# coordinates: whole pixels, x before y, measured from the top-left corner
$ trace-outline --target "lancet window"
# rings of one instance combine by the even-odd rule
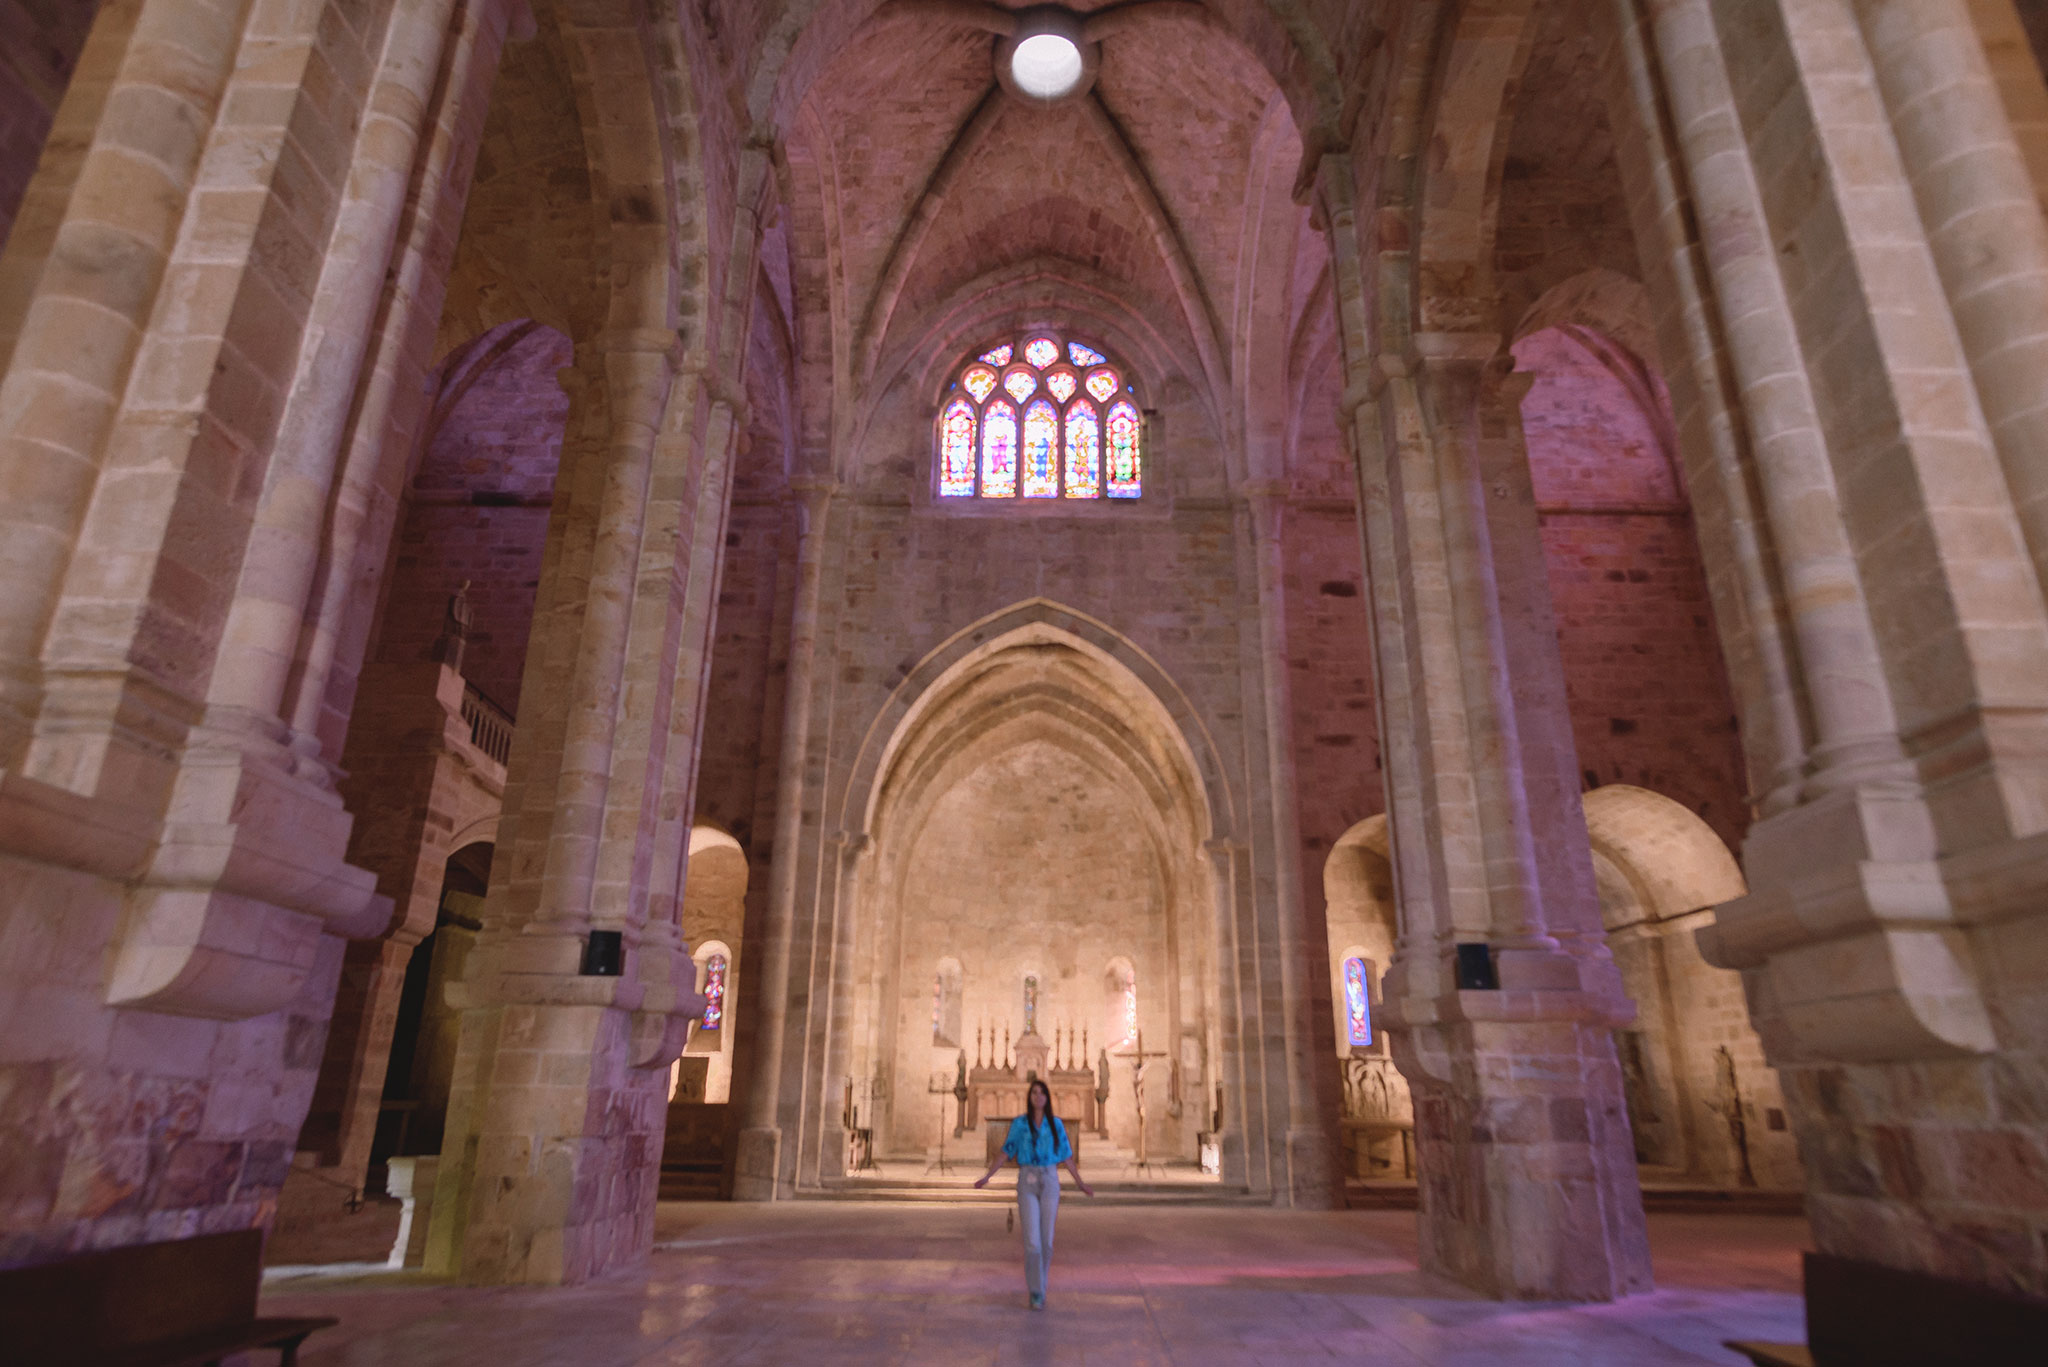
[[[935,976],[933,1019],[933,1046],[958,1047],[962,1037],[963,991],[963,970],[958,960],[949,957],[940,960]]]
[[[1046,332],[1035,332],[985,350],[959,370],[942,403],[936,425],[937,492],[941,498],[1052,500],[1138,499],[1143,493],[1143,420],[1126,372],[1097,350]]]
[[[1138,1031],[1137,995],[1134,966],[1128,960],[1120,956],[1110,962],[1105,977],[1105,987],[1108,995],[1109,1017],[1107,1033],[1113,1042],[1112,1047],[1121,1048],[1135,1045]]]
[[[723,954],[713,954],[706,962],[706,974],[703,992],[705,1004],[701,1027],[705,1031],[717,1031],[722,1028],[725,1012],[726,983],[728,960]]]
[[[1348,1043],[1355,1046],[1369,1046],[1372,1042],[1367,968],[1363,957],[1353,956],[1345,959],[1343,966],[1343,985],[1346,1008],[1346,1030]]]

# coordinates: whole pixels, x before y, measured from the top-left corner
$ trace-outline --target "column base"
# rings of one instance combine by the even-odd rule
[[[1577,1020],[1465,1021],[1404,1031],[1419,1038],[1396,1053],[1414,1093],[1423,1268],[1502,1299],[1605,1301],[1652,1289],[1651,1265],[1620,1071],[1608,1028]],[[1444,1067],[1440,1077],[1408,1064],[1417,1053]]]
[[[777,1127],[743,1128],[738,1135],[732,1200],[737,1201],[773,1201],[780,1195],[778,1178],[781,1132]]]

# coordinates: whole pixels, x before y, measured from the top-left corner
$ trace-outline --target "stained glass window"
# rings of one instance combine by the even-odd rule
[[[706,1031],[716,1031],[721,1029],[725,1012],[726,979],[728,962],[724,954],[712,954],[706,962],[706,978],[703,993],[705,1005],[701,1028]]]
[[[1038,998],[1038,977],[1026,975],[1023,982],[1024,1035],[1035,1033]]]
[[[1098,500],[1141,498],[1143,424],[1135,394],[1123,374],[1096,348],[1035,332],[983,350],[957,373],[936,422],[935,492],[943,498]]]
[[[1022,494],[1028,498],[1058,497],[1060,490],[1059,440],[1060,431],[1059,412],[1052,403],[1042,398],[1033,402],[1026,411],[1024,423],[1022,471]]]
[[[1134,405],[1122,400],[1109,409],[1107,420],[1107,468],[1106,493],[1113,498],[1131,498],[1140,496],[1141,489],[1139,416]]]
[[[981,494],[986,497],[1009,498],[1016,493],[1016,461],[1017,429],[1015,409],[1004,400],[998,399],[989,405],[983,416],[981,467]]]
[[[1094,408],[1085,398],[1077,401],[1067,410],[1065,433],[1065,491],[1068,498],[1097,498],[1101,495],[1099,426]]]
[[[971,496],[975,489],[975,460],[974,441],[976,421],[973,407],[964,399],[957,398],[946,407],[941,432],[940,493],[946,496]]]
[[[1372,1044],[1368,985],[1365,962],[1362,958],[1354,956],[1346,959],[1343,965],[1343,984],[1347,1015],[1347,1039],[1352,1046],[1363,1046]]]

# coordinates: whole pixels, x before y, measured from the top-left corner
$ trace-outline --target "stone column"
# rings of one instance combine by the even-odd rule
[[[1385,1013],[1398,1065],[1415,1093],[1424,1265],[1497,1296],[1604,1300],[1648,1288],[1651,1274],[1621,1080],[1610,1031],[1634,1015],[1604,944],[1582,818],[1532,492],[1519,442],[1485,435],[1518,423],[1518,387],[1499,383],[1498,337],[1420,334],[1409,357],[1380,359],[1385,383],[1355,411],[1382,708],[1390,731],[1411,738],[1389,758],[1389,813],[1404,934],[1388,973]],[[1458,986],[1454,964],[1458,945],[1486,945],[1498,974],[1497,990]]]
[[[1635,134],[1678,171],[1644,196],[1645,256],[1682,264],[1695,233],[1704,326],[1666,339],[1690,383],[1736,396],[1730,451],[1760,499],[1765,559],[1738,571],[1783,595],[1790,625],[1786,689],[1810,729],[1789,756],[1798,774],[1752,829],[1742,854],[1750,895],[1721,906],[1699,942],[1711,962],[1743,970],[1753,1018],[1781,1080],[1808,1174],[1808,1211],[1823,1252],[2048,1295],[2048,1214],[2014,1193],[2048,1189],[2048,1152],[2039,1143],[2048,1037],[2040,1025],[2043,890],[2048,890],[2048,637],[2036,527],[2040,445],[2031,387],[2014,382],[2041,333],[2042,222],[1961,4],[1759,2],[1738,22],[1703,0],[1614,9]]]
[[[721,462],[698,459],[710,406],[699,383],[678,385],[675,343],[652,332],[624,331],[591,340],[581,412],[572,407],[563,470],[590,512],[571,532],[582,554],[552,554],[542,593],[558,610],[537,621],[536,648],[529,654],[511,776],[524,784],[513,836],[495,860],[484,926],[449,1001],[462,1012],[457,1057],[427,1253],[428,1268],[475,1282],[573,1283],[643,1261],[651,1245],[669,1065],[679,1051],[690,1011],[701,1008],[687,951],[671,918],[650,925],[649,847],[665,806],[689,807],[689,794],[666,789],[671,747],[693,744],[694,708],[672,707],[687,583],[705,475]],[[616,936],[622,960],[606,973],[593,961],[598,936]],[[551,662],[576,661],[566,678]],[[525,903],[521,883],[539,894]]]
[[[738,1141],[734,1195],[735,1200],[771,1200],[786,1194],[781,1126],[784,1074],[790,1071],[788,1016],[804,822],[803,785],[807,764],[828,526],[837,483],[829,480],[799,477],[791,482],[794,496],[801,501],[794,611],[790,631],[767,926],[762,951],[748,1092],[747,1109]]]
[[[448,6],[240,0],[118,0],[103,8],[0,266],[0,661],[0,934],[9,948],[1,1148],[33,1156],[25,1203],[0,1259],[266,1222],[310,1091],[344,938],[381,931],[392,907],[344,857],[350,829],[329,760],[285,715],[286,668],[317,570],[316,529],[336,496],[337,444],[387,286],[408,186],[434,189],[421,144],[431,96],[444,88],[452,18]]]
[[[1415,1100],[1423,1265],[1497,1296],[1596,1300],[1648,1288],[1651,1269],[1612,1029],[1634,1015],[1602,939],[1533,499],[1517,429],[1519,387],[1507,379],[1498,335],[1405,332],[1400,317],[1372,313],[1368,277],[1401,282],[1411,265],[1396,235],[1361,222],[1349,154],[1327,154],[1316,168],[1317,208],[1328,230],[1348,376],[1342,407],[1359,474],[1359,498],[1400,936],[1385,982],[1382,1017]],[[1479,948],[1497,972],[1498,988],[1459,986],[1458,946]]]
[[[1283,529],[1284,487],[1271,481],[1249,483],[1242,488],[1250,516],[1259,608],[1257,656],[1260,694],[1264,701],[1265,770],[1270,776],[1272,849],[1275,866],[1277,942],[1285,1088],[1285,1181],[1274,1193],[1276,1202],[1311,1209],[1342,1207],[1341,1177],[1337,1160],[1336,1097],[1317,1098],[1318,1078],[1333,1082],[1338,1071],[1327,1030],[1319,1027],[1309,994],[1313,961],[1321,962],[1326,950],[1307,930],[1302,884],[1287,647]]]
[[[818,1056],[824,1061],[822,1086],[814,1102],[814,1122],[805,1129],[813,1150],[800,1165],[800,1179],[810,1181],[845,1175],[846,1144],[840,1114],[850,1073],[851,1045],[854,1028],[857,939],[863,869],[869,864],[874,844],[866,831],[835,830],[832,841],[836,856],[830,890],[831,921],[827,967],[819,976],[826,1007],[813,1026]]]
[[[1246,886],[1249,851],[1242,841],[1226,837],[1210,838],[1203,846],[1210,863],[1218,935],[1217,980],[1219,1060],[1217,1072],[1223,1087],[1220,1164],[1223,1183],[1269,1194],[1278,1202],[1283,1172],[1278,1172],[1269,1132],[1268,1078],[1261,1041],[1265,1036],[1260,996],[1244,992],[1251,976],[1241,965],[1260,961],[1254,906]]]
[[[2048,372],[2048,231],[2038,191],[1989,63],[1973,9],[1994,7],[1960,0],[1858,0],[1855,6],[1905,171],[1970,367],[1977,398],[1994,439],[2038,575],[2048,571],[2048,406],[2041,377]],[[1999,0],[2004,20],[2018,28],[2009,0]]]

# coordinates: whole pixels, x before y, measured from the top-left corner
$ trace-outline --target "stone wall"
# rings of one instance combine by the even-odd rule
[[[1356,510],[1348,505],[1311,504],[1289,508],[1284,523],[1286,610],[1290,699],[1301,857],[1311,907],[1320,901],[1319,870],[1336,841],[1359,820],[1383,810],[1369,634]]]
[[[467,680],[516,717],[568,401],[554,374],[573,360],[570,340],[552,328],[528,324],[484,337],[490,353],[444,374],[431,437],[413,480],[396,542],[388,596],[380,622],[374,658],[391,664],[425,659],[442,630],[448,598],[466,583],[473,620],[461,668]]]
[[[1621,782],[1663,793],[1697,813],[1736,849],[1749,820],[1735,716],[1683,483],[1659,408],[1665,401],[1653,375],[1607,339],[1568,326],[1543,329],[1514,345],[1517,368],[1534,376],[1520,411],[1538,508],[1579,763],[1588,789]],[[1639,383],[1632,394],[1622,374]]]

